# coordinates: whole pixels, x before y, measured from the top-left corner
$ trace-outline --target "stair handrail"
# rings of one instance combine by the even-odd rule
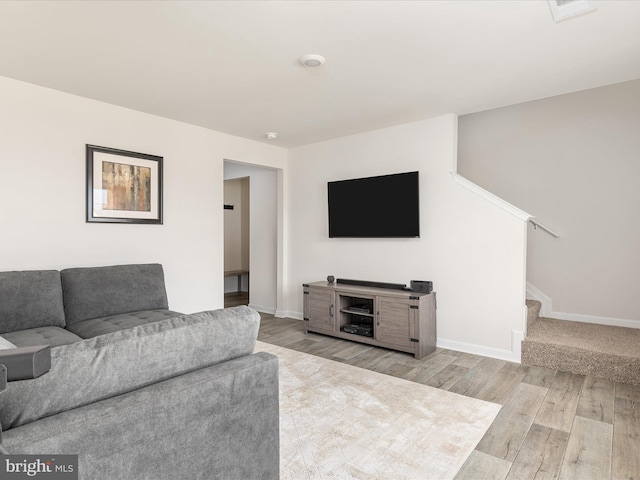
[[[545,226],[533,218],[535,217],[531,217],[530,219],[529,217],[529,222],[533,224],[534,228],[535,229],[540,228],[550,234],[554,237],[556,238],[560,238],[560,235],[550,228]]]

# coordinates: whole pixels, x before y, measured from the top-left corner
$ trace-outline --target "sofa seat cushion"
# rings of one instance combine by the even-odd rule
[[[254,348],[260,322],[260,315],[250,308],[243,306],[176,317],[135,327],[57,347],[51,349],[51,371],[35,379],[12,382],[9,389],[0,396],[0,423],[5,430],[46,417],[141,388],[195,370],[251,354]]]
[[[48,345],[55,347],[71,344],[83,340],[81,337],[60,327],[39,327],[30,329],[4,333],[2,335],[5,339],[12,343],[17,347],[23,347],[41,345]]]
[[[105,317],[82,321],[68,326],[68,330],[85,339],[143,325],[154,322],[183,315],[182,313],[164,309],[150,310],[121,314]]]

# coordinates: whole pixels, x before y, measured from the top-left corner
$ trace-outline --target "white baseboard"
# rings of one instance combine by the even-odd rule
[[[520,331],[512,330],[511,335],[512,352],[513,357],[518,360],[511,360],[518,363],[522,362],[521,361],[521,352],[522,342],[526,336],[524,331]],[[525,314],[526,317],[526,311]]]
[[[526,295],[528,298],[540,301],[542,305],[540,316],[550,318],[586,323],[633,328],[640,328],[640,321],[610,317],[596,316],[555,311],[553,309],[552,299],[546,295],[539,289],[527,282]]]
[[[553,311],[547,316],[551,318],[570,321],[596,324],[640,329],[640,321],[634,320],[606,317],[593,316],[581,314],[576,314],[561,312],[557,312]]]
[[[303,314],[300,312],[295,312],[284,310],[276,310],[274,316],[278,318],[290,318],[299,320],[303,320]]]
[[[546,295],[540,290],[528,282],[526,284],[526,298],[535,300],[540,301],[542,305],[539,315],[545,317],[551,317],[550,312],[552,312],[552,302],[551,298]]]
[[[437,347],[468,353],[520,363],[521,359],[521,342],[524,338],[524,332],[514,330],[512,333],[512,351],[492,348],[480,345],[454,341],[443,339],[437,339]],[[283,311],[277,311],[275,316],[281,318],[291,318],[303,321],[303,316],[302,312]]]
[[[513,362],[520,363],[521,359],[521,351],[520,342],[524,337],[523,332],[512,331],[512,350],[500,349],[474,344],[443,339],[437,339],[437,347],[452,350]]]
[[[263,313],[273,315],[275,314],[276,310],[274,307],[268,307],[254,304],[250,303],[248,306],[261,313]]]

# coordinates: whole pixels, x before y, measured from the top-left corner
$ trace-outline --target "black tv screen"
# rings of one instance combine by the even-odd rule
[[[329,237],[403,237],[407,238],[419,237],[419,176],[417,171],[397,174],[338,181],[328,182]]]

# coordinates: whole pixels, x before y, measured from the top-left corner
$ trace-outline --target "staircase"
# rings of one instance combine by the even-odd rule
[[[523,365],[535,365],[577,374],[608,379],[615,382],[640,385],[640,329],[609,326],[539,317],[541,305],[538,301],[527,300],[528,314],[527,336],[522,342],[522,356],[521,361]]]

